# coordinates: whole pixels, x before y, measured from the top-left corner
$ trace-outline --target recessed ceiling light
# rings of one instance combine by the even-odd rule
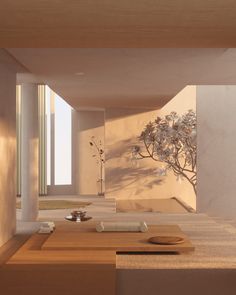
[[[84,76],[86,74],[83,72],[76,72],[75,75],[78,76]]]

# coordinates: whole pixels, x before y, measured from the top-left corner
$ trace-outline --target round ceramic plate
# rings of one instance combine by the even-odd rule
[[[185,240],[184,238],[175,236],[154,236],[156,237],[152,237],[148,239],[148,242],[155,244],[166,245],[174,245],[183,243]]]

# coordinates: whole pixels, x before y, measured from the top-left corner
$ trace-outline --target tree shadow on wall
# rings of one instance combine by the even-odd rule
[[[110,145],[106,143],[106,149],[105,154],[106,152],[106,161],[113,160],[117,158],[121,159],[123,158],[127,158],[125,159],[129,160],[131,156],[131,151],[133,146],[137,145],[139,142],[137,138],[130,138],[132,139],[127,139],[120,141],[113,143],[115,144]]]
[[[162,177],[158,177],[156,170],[157,170],[158,165],[149,159],[143,160],[138,160],[139,166],[135,166],[131,159],[132,147],[138,143],[137,137],[133,137],[128,139],[122,140],[116,142],[111,145],[108,144],[106,147],[106,169],[105,167],[106,175],[106,186],[109,193],[113,193],[125,189],[132,189],[132,191],[135,195],[152,189],[156,186],[164,184],[164,180]]]
[[[113,193],[126,188],[132,188],[136,194],[140,194],[148,189],[153,189],[154,186],[161,185],[164,183],[164,180],[158,177],[156,173],[156,168],[152,168],[138,167],[134,168],[130,167],[121,168],[123,167],[119,167],[115,168],[106,168],[106,185],[109,189],[109,193]]]

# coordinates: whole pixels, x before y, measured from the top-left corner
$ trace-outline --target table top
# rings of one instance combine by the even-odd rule
[[[196,269],[211,270],[236,269],[236,228],[228,224],[221,222],[217,222],[211,218],[204,214],[161,214],[149,213],[137,214],[127,215],[123,213],[116,213],[103,218],[103,220],[112,221],[117,221],[126,220],[130,221],[145,220],[148,224],[165,225],[178,224],[183,232],[189,237],[196,250],[189,252],[185,252],[180,255],[174,255],[167,253],[164,255],[155,255],[158,253],[149,253],[147,256],[142,253],[133,255],[130,252],[130,255],[119,253],[115,257],[116,269],[121,270],[144,269],[157,271],[161,270]],[[40,250],[43,243],[37,245],[37,251],[31,251],[29,256],[22,258],[26,263],[33,259],[31,255],[39,255],[38,261],[44,263],[48,263],[47,257],[51,256],[45,252],[55,253],[56,256],[66,250],[58,251],[42,251]],[[66,230],[67,226],[70,225],[70,231],[78,232],[78,224],[64,221],[56,221],[56,226],[57,230]],[[17,255],[15,262],[20,260],[20,257]],[[98,255],[97,259],[102,261],[102,257]],[[73,257],[67,259],[74,261]],[[97,218],[97,222],[101,220],[101,218]],[[42,236],[48,238],[47,234]],[[75,253],[77,251],[67,251],[71,252]],[[35,245],[31,249],[35,249]]]
[[[182,231],[178,225],[149,225],[148,231],[144,233],[140,232],[107,232],[97,233],[95,229],[95,222],[90,222],[85,224],[80,224],[75,227],[67,226],[69,225],[58,226],[57,228],[44,243],[40,249],[44,250],[112,250],[118,252],[126,252],[130,253],[137,252],[176,252],[180,253],[193,251],[194,247],[189,239]],[[183,243],[174,245],[162,245],[149,243],[148,239],[154,236],[177,236],[182,237],[186,240]]]

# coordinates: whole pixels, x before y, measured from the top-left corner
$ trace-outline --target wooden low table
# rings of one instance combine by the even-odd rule
[[[96,232],[94,223],[88,223],[86,224],[80,224],[76,227],[71,228],[63,226],[58,226],[56,230],[49,237],[44,243],[41,248],[43,250],[98,250],[113,251],[121,253],[126,252],[132,253],[133,252],[175,252],[180,253],[193,251],[194,247],[186,235],[183,233],[178,225],[148,225],[149,231],[144,233],[140,232],[106,232],[98,233]],[[154,236],[176,236],[184,238],[184,243],[173,245],[166,245],[152,244],[147,240]]]
[[[177,225],[168,225],[149,226],[149,231],[145,233],[119,232],[110,232],[97,233],[95,230],[95,223],[89,222],[85,224],[57,223],[55,232],[51,234],[33,234],[7,262],[0,267],[0,290],[5,295],[13,295],[20,293],[27,295],[49,295],[53,294],[62,295],[66,294],[107,295],[115,295],[117,290],[116,285],[117,272],[116,271],[116,257],[117,253],[149,252],[176,252],[180,253],[194,250],[193,246],[186,236]],[[167,235],[180,236],[185,238],[185,243],[176,245],[156,245],[146,242],[150,237],[156,235]]]

